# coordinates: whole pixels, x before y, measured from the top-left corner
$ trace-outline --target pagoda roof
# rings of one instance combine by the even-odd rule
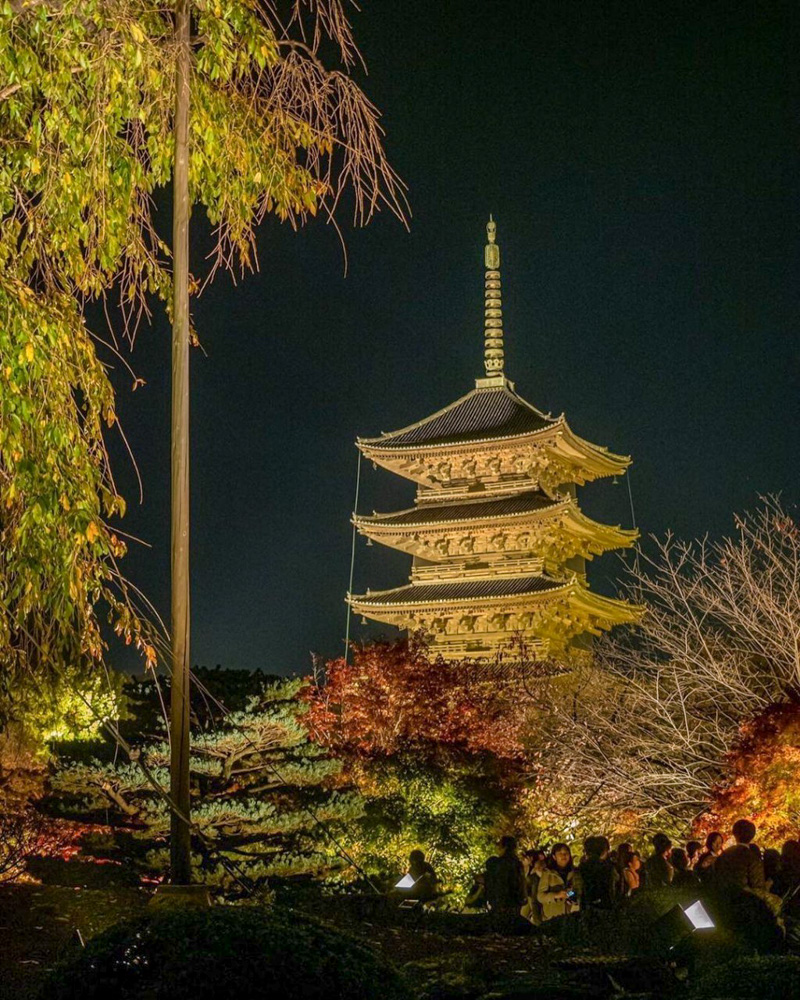
[[[521,398],[512,388],[508,381],[504,380],[503,384],[495,387],[477,387],[448,406],[426,418],[399,430],[385,433],[378,438],[358,438],[359,445],[389,449],[405,449],[516,437],[538,431],[556,424],[561,420],[544,414]]]
[[[531,490],[521,493],[502,496],[474,498],[442,503],[428,502],[398,512],[357,517],[355,523],[377,527],[409,527],[460,522],[491,520],[501,517],[527,514],[560,507],[566,503],[564,499],[553,499],[542,490]]]
[[[363,595],[353,595],[350,600],[359,607],[431,604],[451,604],[455,602],[535,595],[561,590],[572,586],[571,582],[558,581],[542,576],[528,576],[508,578],[488,578],[464,581],[445,581],[438,583],[411,583],[405,586]]]

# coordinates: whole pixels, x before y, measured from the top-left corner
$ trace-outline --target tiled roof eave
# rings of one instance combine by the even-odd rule
[[[437,529],[445,528],[449,525],[479,524],[484,523],[489,525],[527,518],[533,516],[552,516],[568,508],[573,502],[571,498],[564,501],[554,501],[551,506],[532,508],[528,510],[491,516],[486,514],[476,517],[450,518],[443,520],[435,520],[395,523],[388,519],[394,514],[356,517],[352,520],[357,527],[384,528],[395,531],[401,531],[424,528]]]
[[[563,423],[563,432],[575,449],[583,452],[586,456],[606,464],[610,464],[622,468],[626,468],[632,464],[631,456],[621,455],[612,452],[605,447],[594,444],[576,434],[562,415]]]
[[[473,389],[439,410],[413,423],[394,431],[385,433],[378,437],[357,439],[357,445],[378,446],[430,426],[448,416],[470,408],[472,402],[479,398],[501,400],[506,402],[510,400],[517,409],[533,417],[545,425],[555,421],[550,416],[543,413],[506,385],[502,389],[483,387]],[[390,446],[393,450],[420,446],[420,441]],[[511,436],[521,432],[518,428]],[[443,435],[445,440],[452,435]],[[436,435],[432,435],[432,439],[436,441]],[[479,433],[479,428],[474,432]],[[434,443],[433,447],[439,447]]]
[[[555,419],[549,424],[535,430],[514,433],[506,435],[496,435],[480,438],[466,438],[456,441],[446,441],[430,443],[420,443],[397,445],[387,444],[387,439],[381,438],[356,438],[356,446],[364,452],[380,452],[388,455],[399,452],[424,452],[434,449],[455,449],[499,442],[504,442],[534,437],[558,430],[560,423],[563,427],[563,415]]]

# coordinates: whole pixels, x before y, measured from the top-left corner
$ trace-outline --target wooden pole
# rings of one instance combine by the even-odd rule
[[[170,757],[170,779],[171,797],[175,807],[171,815],[170,876],[172,884],[187,885],[191,883],[190,801],[189,778],[190,658],[189,494],[189,357],[190,335],[189,304],[189,222],[190,216],[189,175],[190,37],[190,0],[176,0],[175,39],[177,50],[176,79],[173,232],[173,281],[171,456],[171,624],[172,658]]]

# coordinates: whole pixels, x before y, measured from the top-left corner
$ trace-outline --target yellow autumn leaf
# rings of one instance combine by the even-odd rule
[[[86,531],[86,535],[88,542],[93,543],[98,538],[100,533],[98,528],[95,522],[91,521],[87,526]]]
[[[30,164],[30,169],[32,174],[37,175],[42,171],[41,162],[38,157],[33,157]]]

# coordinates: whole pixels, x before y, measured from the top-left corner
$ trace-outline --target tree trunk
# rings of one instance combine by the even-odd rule
[[[189,222],[190,214],[189,181],[190,27],[190,0],[176,0],[175,40],[177,48],[176,80],[173,234],[174,290],[172,340],[171,494],[171,613],[172,659],[170,761],[170,783],[173,806],[171,817],[171,882],[187,886],[191,881],[189,762],[190,625],[189,525]]]

